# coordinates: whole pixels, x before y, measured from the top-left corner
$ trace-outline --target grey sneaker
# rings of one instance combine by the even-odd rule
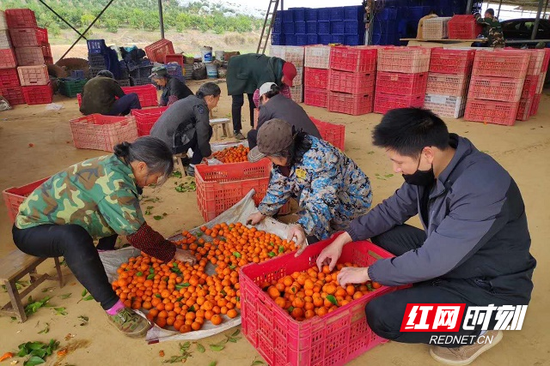
[[[107,314],[110,323],[120,331],[129,337],[135,338],[139,338],[145,336],[148,330],[152,328],[152,324],[146,319],[134,312],[130,309],[125,307],[119,311],[116,315],[111,315]]]
[[[247,138],[239,131],[235,131],[234,134],[235,139],[240,140],[244,140]]]
[[[463,346],[455,348],[449,348],[434,346],[430,349],[430,355],[437,361],[445,365],[460,366],[468,365],[483,353],[493,347],[501,341],[503,337],[502,331],[489,331],[484,334],[485,343],[475,343],[471,345]],[[490,344],[487,339],[493,339]]]
[[[185,167],[186,175],[189,176],[194,177],[195,175],[195,166],[193,164],[189,164],[191,165]]]

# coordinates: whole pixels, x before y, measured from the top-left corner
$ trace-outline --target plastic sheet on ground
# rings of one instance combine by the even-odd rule
[[[174,331],[161,328],[156,325],[147,333],[146,340],[149,343],[154,343],[162,341],[196,340],[212,336],[218,334],[241,324],[241,316],[231,319],[222,314],[224,321],[220,326],[215,326],[209,322],[206,322],[201,330],[189,332],[184,334]],[[245,224],[247,219],[256,209],[252,196],[255,192],[252,189],[243,199],[228,210],[204,226],[211,227],[219,223],[235,223],[239,222]],[[132,247],[128,247],[113,251],[101,252],[100,257],[105,268],[109,281],[112,282],[117,279],[117,270],[121,264],[127,262],[129,258],[140,254],[140,251]],[[267,217],[262,223],[256,226],[260,230],[275,234],[286,240],[288,226],[269,217]],[[211,275],[213,267],[210,262],[205,271]],[[194,234],[199,233],[200,227],[189,231]],[[181,235],[170,238],[172,240],[177,240],[181,239]]]

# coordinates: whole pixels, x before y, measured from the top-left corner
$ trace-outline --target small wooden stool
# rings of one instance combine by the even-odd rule
[[[228,137],[232,137],[231,129],[230,124],[231,122],[229,118],[215,118],[217,119],[212,119],[210,120],[210,124],[213,128],[214,132],[213,136],[215,141],[220,139],[218,138],[220,137],[218,133],[219,129],[215,127],[221,126],[223,136]]]
[[[35,288],[46,280],[58,280],[61,288],[64,284],[59,260],[58,256],[54,258],[55,265],[57,276],[51,276],[47,274],[37,274],[36,267],[49,258],[35,257],[24,253],[17,249],[0,259],[0,281],[5,285],[11,301],[0,309],[0,314],[6,315],[15,316],[23,323],[27,320],[24,307],[22,303],[22,299]],[[16,282],[27,274],[30,276],[30,285],[21,292],[17,288]]]

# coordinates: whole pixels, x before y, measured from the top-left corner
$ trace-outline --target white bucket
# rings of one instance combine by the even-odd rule
[[[211,63],[212,61],[212,47],[207,46],[203,46],[201,49],[202,58],[204,63]]]
[[[207,77],[210,79],[214,79],[218,78],[218,70],[217,65],[210,63],[211,64],[206,64]]]
[[[215,59],[218,61],[222,61],[223,63],[224,59],[224,51],[217,51],[219,50],[215,51]]]

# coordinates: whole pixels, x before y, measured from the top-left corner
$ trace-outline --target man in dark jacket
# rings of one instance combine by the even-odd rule
[[[159,106],[169,106],[179,100],[194,94],[183,82],[176,78],[170,76],[166,67],[164,66],[157,66],[152,69],[152,74],[149,76],[157,86],[162,87],[162,94],[160,99]]]
[[[269,82],[263,84],[260,88],[260,110],[257,124],[253,129],[248,132],[247,137],[250,149],[256,147],[258,130],[266,121],[277,118],[286,121],[293,126],[297,132],[302,131],[317,138],[321,138],[320,133],[303,108],[291,99],[281,94],[278,86],[275,83]]]
[[[111,115],[115,116],[122,115],[126,115],[130,113],[132,109],[142,109],[137,94],[131,93],[126,95],[110,71],[106,70],[102,70],[93,78],[88,81],[83,88],[82,97],[82,103],[79,111],[85,115],[97,113],[105,115]]]
[[[293,84],[293,80],[297,74],[297,70],[293,64],[276,57],[270,57],[258,54],[246,54],[232,57],[229,61],[226,78],[228,91],[228,95],[232,95],[232,114],[234,134],[237,139],[244,140],[245,138],[241,131],[242,127],[241,114],[241,109],[244,103],[244,94],[248,94],[251,127],[253,126],[254,114],[254,107],[253,95],[256,89],[266,82],[273,82],[280,86],[285,84],[291,87]]]
[[[368,268],[344,268],[337,277],[342,286],[352,283],[363,283],[370,280],[389,286],[413,284],[412,287],[381,296],[371,301],[366,308],[367,321],[374,332],[382,337],[404,343],[432,343],[433,335],[471,336],[469,345],[447,344],[443,347],[434,346],[430,351],[432,357],[445,364],[466,365],[501,340],[503,332],[493,330],[483,331],[477,323],[474,331],[463,328],[453,333],[429,332],[400,332],[407,304],[427,303],[463,304],[469,306],[508,305],[525,305],[529,303],[533,286],[532,275],[537,261],[529,254],[530,241],[524,204],[518,187],[507,171],[488,155],[477,150],[469,140],[449,133],[444,122],[430,111],[410,108],[389,111],[373,131],[374,146],[385,148],[396,173],[403,173],[405,183],[394,194],[365,215],[351,222],[349,228],[321,253],[317,261],[318,266],[328,262],[333,269],[345,243],[370,238],[376,244],[396,255],[395,259],[380,259]],[[405,225],[406,221],[419,213],[424,230]],[[475,341],[480,334],[486,335],[482,339],[492,339],[491,343]]]

